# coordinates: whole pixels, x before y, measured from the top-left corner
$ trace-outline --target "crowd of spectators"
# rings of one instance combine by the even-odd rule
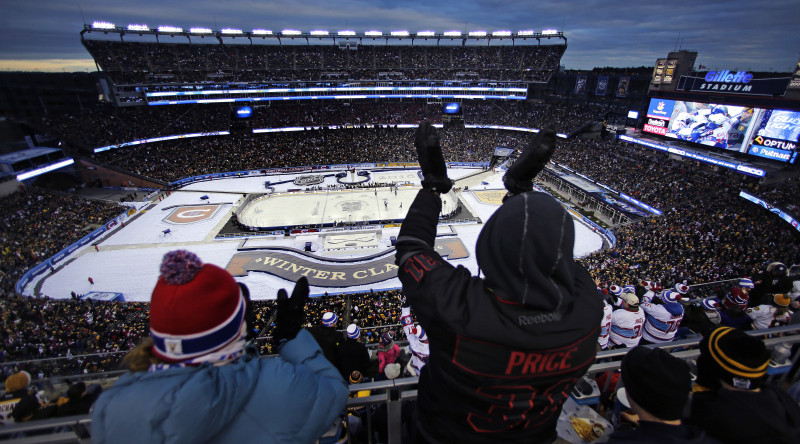
[[[155,110],[147,107],[131,107],[123,108],[106,105],[99,105],[92,107],[87,107],[79,114],[51,114],[43,118],[41,124],[43,130],[83,149],[88,150],[109,145],[170,135],[228,130],[230,125],[229,114],[231,110],[228,105],[176,105]]]
[[[562,142],[552,160],[569,166],[598,181],[663,211],[663,216],[646,218],[616,229],[617,244],[615,249],[598,252],[582,259],[596,278],[607,285],[632,283],[642,280],[655,280],[673,285],[678,282],[699,283],[752,275],[766,262],[781,260],[789,264],[800,263],[800,249],[796,240],[797,233],[787,224],[764,209],[739,197],[741,189],[759,195],[761,186],[756,179],[724,169],[716,171],[699,163],[670,160],[666,154],[615,141],[578,139]]]
[[[670,159],[664,154],[617,141],[577,138],[561,140],[553,160],[664,211],[663,216],[646,218],[615,229],[617,248],[598,252],[581,259],[602,288],[655,280],[666,287],[681,283],[692,285],[755,275],[766,263],[777,260],[790,264],[800,263],[800,243],[790,226],[766,210],[737,196],[742,189],[790,211],[798,208],[796,179],[767,187],[753,179],[724,169],[717,171],[698,163]],[[305,125],[331,118],[362,126],[358,128],[191,139],[132,147],[96,154],[98,160],[149,176],[169,181],[197,174],[301,165],[388,161],[415,162],[412,130],[391,127],[367,128],[353,116],[382,116],[393,123],[421,120],[439,115],[421,104],[351,104],[352,108],[333,103],[304,107],[276,105],[265,125],[286,126],[298,121]],[[0,302],[2,338],[3,377],[24,369],[40,378],[115,369],[124,352],[134,346],[148,332],[146,303],[99,303],[37,299],[8,296]],[[49,191],[27,188],[4,199],[2,278],[4,293],[9,293],[21,273],[83,236],[92,224],[101,224],[122,211],[120,206],[73,200]],[[402,296],[398,290],[318,297],[306,305],[308,325],[317,324],[325,311],[333,311],[342,318],[337,328],[342,331],[353,322],[362,329],[361,342],[376,344],[383,333],[392,331],[394,338],[402,338],[398,321]],[[522,147],[530,136],[512,131],[449,129],[441,130],[445,159],[452,161],[487,161],[496,146]],[[465,121],[484,115],[509,125],[522,119],[543,124],[553,115],[558,124],[573,125],[596,117],[603,109],[588,110],[584,115],[566,106],[561,109],[506,105],[483,104],[465,108]],[[255,319],[265,353],[273,352],[267,338],[273,329],[274,302],[255,301]],[[188,119],[187,128],[207,129],[187,113],[176,108],[172,120]],[[719,288],[697,289],[691,297],[703,297]],[[142,122],[148,122],[148,111],[138,111]],[[222,116],[222,107],[206,115]],[[73,358],[44,361],[49,357]]]
[[[800,253],[790,226],[764,209],[737,197],[742,188],[759,196],[762,186],[749,177],[725,171],[714,171],[699,164],[669,160],[660,153],[617,142],[595,139],[563,140],[553,160],[584,172],[590,177],[663,210],[664,216],[647,218],[616,229],[617,245],[613,250],[600,251],[582,259],[596,279],[605,287],[653,279],[669,286],[683,281],[689,285],[753,275],[766,261],[779,260],[789,264],[800,263]],[[374,146],[391,160],[413,161],[409,129],[348,129],[352,132],[318,131],[276,136],[272,141],[281,157],[262,152],[256,160],[245,155],[254,151],[251,144],[224,147],[224,155],[197,154],[193,139],[175,143],[174,154],[164,143],[151,153],[146,145],[134,149],[144,153],[141,158],[129,151],[125,157],[126,165],[141,164],[169,180],[193,174],[193,159],[202,158],[217,172],[261,166],[283,166],[307,163],[310,157],[324,163],[374,161]],[[20,299],[13,308],[4,309],[6,362],[60,355],[126,350],[140,338],[143,326],[119,326],[93,321],[110,316],[95,315],[97,308],[69,302]],[[47,258],[82,235],[88,223],[102,223],[119,213],[120,207],[83,201],[67,205],[62,195],[43,190],[26,189],[4,199],[4,208],[12,209],[4,219],[3,282],[7,293],[25,269]],[[310,323],[325,311],[334,311],[363,328],[366,342],[376,342],[387,325],[395,324],[399,311],[399,292],[379,292],[346,298],[341,295],[318,299],[308,305]],[[442,131],[446,158],[453,160],[485,160],[495,145],[521,146],[525,137],[505,131]],[[25,303],[49,308],[60,305],[78,308],[74,317],[65,313],[64,318],[90,319],[97,327],[122,329],[89,334],[79,326],[64,330],[65,338],[44,340],[35,335],[56,333],[58,328],[15,328],[21,313],[33,310],[19,307]],[[115,318],[133,319],[143,308],[121,303],[122,308],[113,309]],[[795,180],[762,193],[767,196],[790,196]],[[259,323],[270,319],[271,303],[257,302]],[[92,360],[83,361],[82,371],[92,371],[110,363],[101,359],[99,364]],[[467,148],[457,152],[447,147],[477,147],[474,158]],[[30,231],[43,237],[30,242]],[[31,332],[32,337],[20,338],[20,332]],[[263,335],[269,333],[269,326],[260,326]],[[36,315],[25,315],[37,326]],[[54,367],[43,372],[56,375]],[[113,343],[101,342],[113,337]]]
[[[14,291],[15,284],[27,270],[46,260],[92,231],[125,211],[126,207],[100,201],[85,200],[66,194],[38,188],[24,187],[14,193],[1,199],[3,214],[0,226],[0,293],[4,295]]]
[[[800,179],[793,177],[779,183],[764,187],[756,193],[756,196],[792,215],[797,219],[800,219]]]
[[[359,128],[332,130],[311,130],[287,133],[270,133],[237,137],[222,136],[170,141],[157,144],[147,144],[124,149],[102,152],[95,155],[96,160],[142,175],[170,182],[185,177],[220,172],[307,165],[323,165],[382,161],[397,162],[416,162],[416,156],[412,142],[414,130],[390,127],[378,128]],[[502,146],[519,147],[526,136],[523,132],[463,129],[453,128],[442,131],[442,143],[446,160],[468,162],[488,161],[495,147]]]
[[[42,121],[42,129],[77,146],[88,149],[157,137],[190,133],[230,130],[234,123],[231,118],[232,108],[228,104],[214,105],[176,105],[156,107],[117,107],[107,106],[87,107],[81,114],[49,115]],[[314,126],[383,124],[417,124],[424,121],[442,123],[442,104],[429,104],[424,101],[397,102],[356,100],[351,102],[333,101],[288,103],[276,102],[268,106],[256,106],[254,115],[246,124],[251,128],[309,127]],[[567,104],[535,104],[522,101],[468,101],[462,103],[463,116],[465,124],[539,128],[552,123],[559,132],[570,135],[586,124],[599,122],[609,110],[606,106]]]
[[[0,299],[0,370],[0,382],[8,376],[21,370],[27,371],[39,379],[116,370],[124,354],[149,335],[149,304],[140,302],[98,302],[90,300],[56,300],[45,297],[34,298],[9,295]],[[327,295],[310,299],[305,307],[307,327],[320,324],[324,313],[330,311],[337,314],[341,321],[335,326],[343,335],[347,325],[354,323],[362,330],[361,341],[366,344],[378,344],[383,333],[390,332],[396,338],[402,338],[399,322],[402,293],[398,290],[388,290],[346,295]],[[275,303],[271,300],[252,301],[255,324],[253,328],[258,335],[257,343],[262,347],[262,352],[269,354],[273,351],[270,339],[273,332]]]
[[[425,79],[451,80],[460,78],[508,81],[529,81],[546,82],[558,67],[566,45],[507,45],[499,46],[362,45],[343,47],[336,45],[236,45],[181,43],[121,42],[106,40],[83,40],[84,45],[98,64],[118,84],[226,81],[248,82],[268,80],[279,81],[390,79],[398,80]]]

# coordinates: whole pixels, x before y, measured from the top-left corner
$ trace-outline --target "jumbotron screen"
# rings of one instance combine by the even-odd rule
[[[652,98],[647,113],[647,119],[643,131],[680,140],[733,151],[737,151],[769,159],[793,163],[797,156],[800,131],[800,112],[780,109],[767,109],[739,106],[697,102],[689,102]]]

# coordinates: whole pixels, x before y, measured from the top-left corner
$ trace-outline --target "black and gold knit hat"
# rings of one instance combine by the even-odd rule
[[[721,327],[714,330],[705,338],[700,343],[701,354],[697,362],[699,376],[698,383],[708,388],[718,388],[720,380],[725,382],[736,388],[744,390],[752,390],[758,388],[765,378],[770,356],[769,352],[761,339],[749,335],[741,330],[729,327]]]

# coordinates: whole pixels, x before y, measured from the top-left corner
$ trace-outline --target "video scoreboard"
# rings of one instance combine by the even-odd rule
[[[647,113],[643,131],[654,134],[731,151],[736,151],[768,159],[791,163],[796,161],[798,149],[798,137],[800,133],[800,112],[791,110],[759,108],[733,105],[651,98]]]

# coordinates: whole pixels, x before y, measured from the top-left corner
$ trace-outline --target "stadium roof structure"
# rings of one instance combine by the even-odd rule
[[[391,40],[411,40],[411,45],[416,40],[434,40],[438,42],[442,40],[461,40],[463,45],[470,41],[487,41],[487,44],[493,40],[511,40],[513,45],[517,40],[536,40],[539,44],[543,40],[557,39],[567,45],[567,39],[562,32],[554,29],[545,29],[538,32],[531,29],[515,31],[505,30],[487,31],[481,30],[465,32],[456,30],[440,32],[425,30],[413,32],[406,30],[383,31],[377,30],[369,30],[360,32],[349,30],[328,31],[319,29],[304,31],[293,29],[274,30],[264,29],[254,29],[249,31],[233,28],[214,30],[204,27],[193,27],[188,29],[172,26],[160,26],[152,28],[144,24],[130,24],[124,27],[108,22],[96,21],[91,24],[84,24],[84,28],[81,32],[81,38],[90,33],[119,34],[121,40],[127,34],[142,36],[146,35],[161,36],[185,36],[191,43],[191,37],[214,37],[222,43],[222,38],[247,38],[252,44],[252,39],[275,39],[280,43],[284,39],[304,39],[308,42],[313,39],[318,40],[355,40],[359,41],[385,39],[387,43]]]

